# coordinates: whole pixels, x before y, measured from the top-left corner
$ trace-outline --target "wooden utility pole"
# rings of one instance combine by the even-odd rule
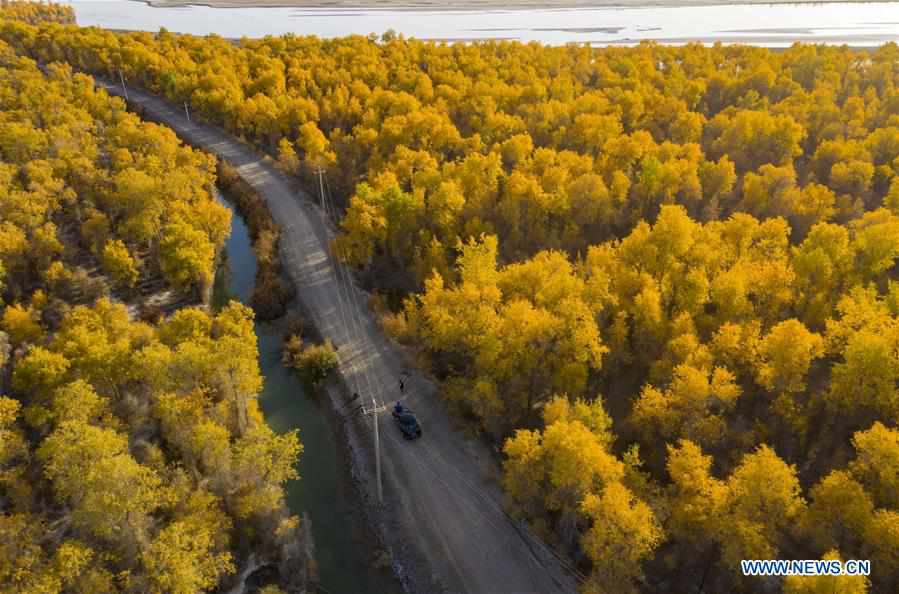
[[[379,410],[376,407],[372,413],[374,433],[374,441],[376,470],[377,492],[379,503],[383,503],[383,494],[381,472],[379,438],[379,429],[378,414]],[[374,406],[374,399],[372,396],[372,402]]]
[[[118,68],[118,71],[122,88],[124,97],[127,102],[129,99],[128,94],[123,75],[121,68]]]
[[[320,192],[320,204],[324,215],[326,219],[329,217],[327,208],[326,207],[324,190],[323,185],[323,171],[321,167],[317,167],[316,172],[318,176],[319,180]]]

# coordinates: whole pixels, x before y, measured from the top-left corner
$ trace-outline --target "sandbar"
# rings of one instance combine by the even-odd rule
[[[383,10],[418,10],[422,11],[495,10],[574,9],[595,9],[599,10],[619,8],[680,7],[743,5],[799,4],[817,4],[854,2],[871,4],[870,0],[676,0],[138,0],[155,7],[206,6],[216,8],[263,8],[280,7]]]

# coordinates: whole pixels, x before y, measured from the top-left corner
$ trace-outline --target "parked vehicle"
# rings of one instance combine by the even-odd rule
[[[393,411],[392,416],[404,438],[409,440],[421,437],[422,431],[417,419],[412,411],[397,404]]]

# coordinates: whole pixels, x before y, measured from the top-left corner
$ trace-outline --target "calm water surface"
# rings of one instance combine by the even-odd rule
[[[287,371],[280,362],[281,334],[266,324],[257,324],[259,362],[265,381],[260,401],[266,420],[274,430],[282,433],[298,428],[304,448],[298,467],[301,479],[287,484],[288,505],[295,514],[307,513],[310,517],[323,592],[330,594],[399,594],[402,590],[389,571],[371,569],[370,564],[373,550],[362,528],[364,520],[352,496],[347,460],[336,438],[323,403],[305,394],[301,383],[294,374]],[[247,227],[228,202],[221,200],[232,212],[232,229],[226,247],[228,269],[223,275],[218,297],[220,302],[224,293],[247,304],[252,293],[256,268],[256,264]]]
[[[598,45],[628,45],[644,39],[654,39],[665,43],[706,42],[738,42],[776,47],[789,45],[796,41],[813,41],[861,46],[872,46],[899,39],[899,3],[883,2],[786,5],[742,5],[668,8],[627,8],[519,10],[406,11],[371,9],[239,8],[227,9],[193,6],[178,8],[156,8],[130,0],[68,0],[74,6],[79,24],[106,28],[157,31],[161,26],[175,32],[204,35],[212,33],[227,37],[258,37],[291,33],[329,38],[354,34],[383,33],[391,29],[410,37],[447,40],[510,39],[558,44],[574,42]]]

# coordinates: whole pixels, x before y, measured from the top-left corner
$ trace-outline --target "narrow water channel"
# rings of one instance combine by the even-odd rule
[[[337,440],[324,402],[305,394],[301,381],[280,363],[282,335],[279,329],[264,323],[256,323],[261,372],[266,380],[259,400],[267,421],[276,432],[283,432],[298,429],[304,450],[297,468],[301,479],[287,484],[287,502],[294,514],[307,513],[311,521],[321,586],[323,594],[399,594],[403,591],[389,569],[373,569],[373,542],[365,533],[363,512],[358,509],[349,480],[349,467],[346,451]],[[215,302],[220,304],[232,297],[249,304],[256,271],[256,264],[247,227],[229,202],[220,197],[220,201],[232,211],[232,230],[226,245],[227,256],[217,279]]]

